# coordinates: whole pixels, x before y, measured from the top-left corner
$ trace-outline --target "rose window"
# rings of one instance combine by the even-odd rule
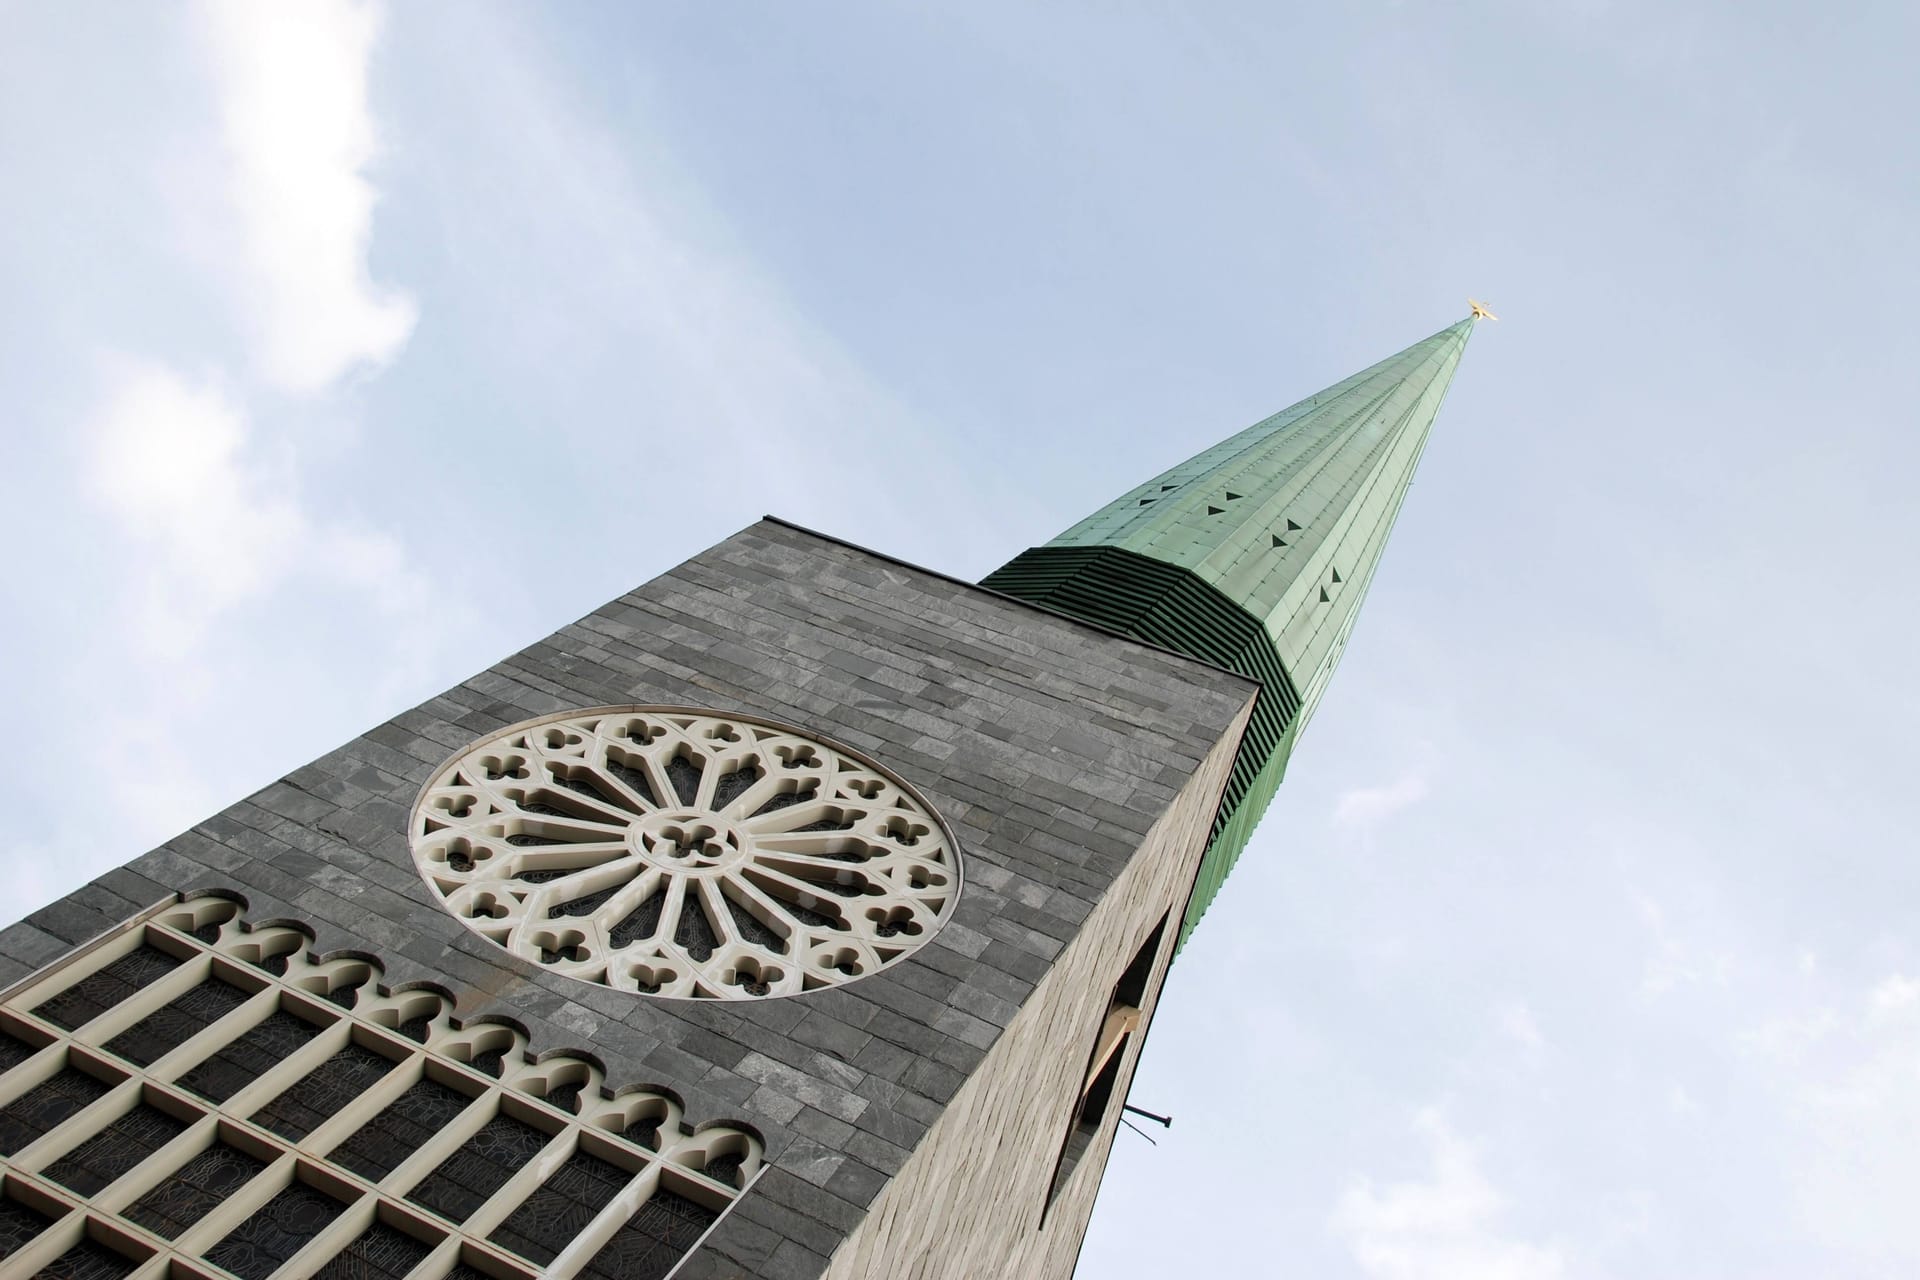
[[[691,998],[748,998],[818,989],[872,973],[922,944],[943,921],[959,887],[957,852],[941,821],[906,784],[873,762],[788,727],[740,716],[641,708],[604,708],[524,722],[468,748],[445,765],[422,793],[411,822],[412,853],[426,881],[467,926],[524,959],[574,978],[643,993]]]

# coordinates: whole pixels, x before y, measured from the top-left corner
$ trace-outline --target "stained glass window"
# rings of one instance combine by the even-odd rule
[[[7,1258],[33,1241],[53,1220],[46,1215],[9,1197],[0,1201],[0,1259]]]
[[[552,1261],[625,1186],[632,1176],[629,1171],[583,1152],[576,1152],[488,1238],[522,1256],[542,1264]]]
[[[454,1154],[438,1166],[407,1197],[455,1222],[464,1222],[521,1168],[535,1159],[548,1144],[549,1135],[509,1116],[496,1116]]]
[[[261,1160],[224,1143],[217,1142],[187,1162],[125,1211],[124,1217],[165,1238],[176,1238],[235,1194],[267,1167]]]
[[[314,1188],[296,1181],[275,1195],[205,1254],[206,1258],[245,1280],[265,1280],[338,1216],[343,1207],[339,1201]]]
[[[285,1138],[296,1141],[305,1137],[329,1118],[338,1114],[393,1069],[394,1061],[359,1045],[350,1045],[328,1059],[253,1115],[254,1122]]]
[[[38,1271],[36,1280],[119,1280],[133,1271],[139,1263],[90,1240],[84,1240]]]
[[[376,1222],[315,1273],[314,1280],[400,1280],[430,1255],[431,1245],[383,1223]]]
[[[371,1181],[380,1181],[414,1151],[465,1110],[472,1100],[469,1096],[431,1080],[422,1079],[414,1085],[333,1151],[334,1161]]]
[[[186,1123],[149,1105],[141,1103],[45,1169],[45,1175],[81,1195],[90,1196],[99,1192],[185,1131]]]
[[[214,978],[197,986],[109,1041],[105,1047],[111,1052],[140,1066],[150,1065],[244,1003],[249,993],[221,979]]]
[[[149,946],[141,946],[90,974],[34,1010],[40,1018],[66,1030],[76,1030],[100,1014],[169,972],[180,963],[176,958]]]
[[[653,1195],[640,1210],[578,1274],[597,1280],[660,1280],[713,1222],[717,1215],[700,1204],[664,1190]]]
[[[208,898],[175,906],[54,967],[0,1008],[0,1148],[8,1174],[0,1206],[0,1259],[30,1250],[26,1267],[43,1276],[122,1277],[160,1257],[184,1274],[213,1265],[242,1280],[262,1280],[291,1261],[319,1280],[397,1280],[414,1277],[664,1276],[759,1168],[759,1140],[737,1127],[685,1124],[678,1101],[660,1093],[604,1089],[598,1064],[578,1056],[530,1053],[521,1032],[493,1024],[462,1028],[441,996],[425,991],[381,993],[366,958],[315,959],[291,926],[243,927],[235,903]]]
[[[209,1101],[222,1102],[304,1046],[320,1028],[283,1011],[277,1011],[216,1052],[179,1079],[179,1084]]]
[[[68,1067],[0,1109],[0,1155],[13,1155],[107,1093],[109,1086],[92,1076]]]

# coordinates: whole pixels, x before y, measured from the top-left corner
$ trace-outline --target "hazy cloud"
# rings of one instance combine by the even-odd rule
[[[377,606],[390,611],[408,609],[419,596],[403,548],[389,536],[307,511],[297,491],[295,456],[260,443],[243,406],[217,379],[190,380],[158,363],[131,362],[120,365],[102,406],[86,429],[88,488],[131,540],[132,615],[139,640],[155,654],[184,658],[213,617],[299,572],[357,588]]]
[[[1659,900],[1645,892],[1635,891],[1633,895],[1634,910],[1647,935],[1648,947],[1643,966],[1641,989],[1647,996],[1657,996],[1681,987],[1700,985],[1725,986],[1729,980],[1733,963],[1732,953],[1721,946],[1706,946],[1673,923],[1668,908]]]
[[[1896,971],[1861,991],[1811,1012],[1768,1020],[1744,1038],[1745,1047],[1761,1066],[1790,1127],[1798,1152],[1790,1166],[1796,1201],[1807,1227],[1829,1246],[1853,1255],[1859,1274],[1911,1274],[1920,1261],[1920,1223],[1910,1209],[1920,1191],[1920,978]]]
[[[1429,794],[1429,782],[1424,769],[1411,769],[1392,782],[1375,786],[1349,789],[1341,793],[1336,802],[1333,819],[1336,826],[1357,833],[1367,833],[1424,799]]]
[[[1530,1065],[1537,1065],[1545,1052],[1546,1041],[1529,1006],[1518,999],[1502,1002],[1495,1010],[1496,1025],[1501,1035],[1518,1047],[1525,1061]]]
[[[247,283],[244,291],[265,376],[280,389],[308,394],[325,388],[358,366],[385,364],[405,345],[418,317],[412,298],[373,283],[367,261],[376,191],[362,174],[376,152],[377,134],[368,96],[369,62],[382,20],[379,8],[362,0],[304,0],[264,5],[246,0],[201,0],[196,12],[215,75]]]
[[[1454,1132],[1437,1110],[1427,1108],[1416,1117],[1413,1129],[1428,1147],[1432,1167],[1425,1178],[1381,1184],[1368,1177],[1355,1178],[1342,1195],[1330,1221],[1333,1232],[1344,1240],[1364,1275],[1381,1280],[1558,1280],[1568,1273],[1558,1250],[1513,1239],[1501,1226],[1508,1202],[1481,1170],[1475,1148]]]
[[[305,533],[305,522],[292,498],[287,468],[269,463],[252,450],[245,412],[226,389],[211,381],[192,382],[155,363],[124,365],[86,434],[90,445],[89,476],[91,492],[118,520],[140,550],[141,628],[147,641],[161,651],[174,652],[189,643],[207,619],[238,600],[265,588],[282,573]]]
[[[1920,980],[1900,974],[1893,974],[1881,981],[1872,991],[1869,998],[1869,1007],[1874,1014],[1883,1016],[1897,1013],[1910,1008],[1920,1001]]]

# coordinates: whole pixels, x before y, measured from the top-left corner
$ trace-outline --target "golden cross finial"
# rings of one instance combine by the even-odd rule
[[[1500,318],[1490,310],[1487,305],[1470,297],[1471,318],[1478,319],[1483,318],[1496,321]]]

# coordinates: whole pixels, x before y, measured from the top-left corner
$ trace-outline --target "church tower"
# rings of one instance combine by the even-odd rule
[[[0,1272],[101,1277],[732,1280],[1061,1277],[1071,1274],[1141,1043],[1172,955],[1226,879],[1336,664],[1470,329],[1464,320],[1156,477],[975,586],[767,518],[0,932]]]

